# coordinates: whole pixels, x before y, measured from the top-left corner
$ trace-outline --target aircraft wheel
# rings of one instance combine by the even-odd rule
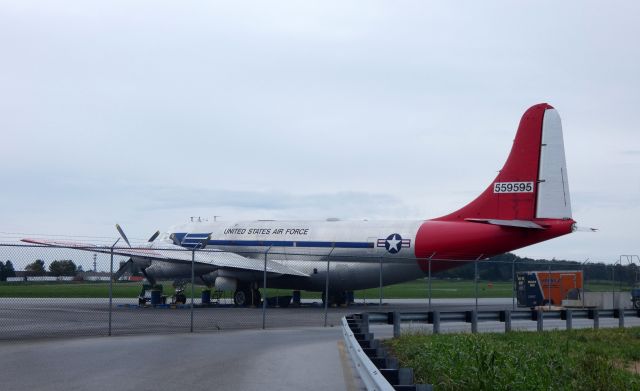
[[[235,291],[233,297],[235,306],[247,306],[251,304],[250,299],[251,301],[251,290],[248,288],[240,288]]]
[[[186,299],[187,301],[186,295],[182,294],[177,294],[175,299],[175,303],[178,304],[186,304]]]
[[[342,305],[346,303],[346,297],[345,292],[341,292],[337,293],[333,292],[329,292],[329,301],[328,303],[330,307],[334,305],[338,306]],[[326,299],[325,296],[325,292],[322,292],[322,301],[324,305]]]
[[[635,299],[637,300],[633,300],[633,307],[636,309],[640,309],[640,299]]]

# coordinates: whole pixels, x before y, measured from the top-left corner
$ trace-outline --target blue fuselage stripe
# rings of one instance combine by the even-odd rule
[[[319,241],[293,241],[271,240],[231,240],[209,239],[207,246],[234,246],[257,247],[294,247],[317,248],[374,248],[374,242],[341,242]],[[175,236],[180,241],[182,246],[187,247],[193,247],[201,244],[202,240],[206,238],[208,234],[194,234],[176,233]]]

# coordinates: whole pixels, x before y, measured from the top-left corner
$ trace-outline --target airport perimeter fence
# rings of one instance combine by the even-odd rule
[[[627,276],[622,262],[602,266],[598,273],[590,272],[589,263],[545,262],[523,262],[490,260],[458,262],[397,256],[349,256],[346,251],[293,249],[296,251],[279,252],[269,249],[259,252],[235,253],[205,249],[157,250],[143,246],[135,247],[59,247],[6,243],[0,245],[0,340],[22,340],[36,338],[196,332],[204,331],[311,326],[337,326],[345,314],[368,311],[413,311],[483,309],[527,309],[519,306],[517,300],[517,279],[522,273],[549,272],[552,280],[554,271],[580,271],[585,273],[583,288],[576,293],[580,297],[587,292],[602,292],[605,308],[631,307],[629,295],[636,281]],[[220,291],[207,287],[214,276],[228,283],[233,278],[253,280],[260,293],[248,306],[235,306],[232,291]],[[165,258],[165,262],[152,264],[144,271],[158,279],[153,287],[139,266],[127,266],[130,256],[118,255],[119,250],[134,251],[142,260],[146,257]],[[162,276],[177,270],[181,273],[180,280]],[[299,294],[290,288],[298,284]],[[351,303],[338,304],[342,298]]]

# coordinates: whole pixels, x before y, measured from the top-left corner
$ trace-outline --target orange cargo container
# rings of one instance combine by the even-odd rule
[[[517,298],[519,306],[532,307],[549,304],[556,305],[561,305],[564,299],[580,300],[582,296],[583,282],[583,271],[532,271],[530,272],[519,272],[517,275]]]

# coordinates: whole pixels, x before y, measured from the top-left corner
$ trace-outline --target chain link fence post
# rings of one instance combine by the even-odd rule
[[[478,278],[479,280],[478,271],[478,259],[476,259],[474,263],[474,271],[475,291],[475,306],[476,312],[478,309]]]
[[[516,311],[515,310],[516,306],[516,301],[517,285],[516,280],[515,264],[516,258],[514,257],[512,261],[512,310]]]
[[[379,307],[382,308],[383,296],[383,279],[382,272],[383,268],[382,257],[380,257],[379,260]]]
[[[190,322],[190,332],[194,331],[194,293],[195,271],[195,253],[196,249],[195,248],[192,250],[191,269],[191,289]]]
[[[327,327],[328,321],[328,312],[329,296],[330,276],[329,278],[330,272],[330,258],[335,248],[335,244],[333,244],[332,248],[329,253],[327,257],[327,267],[325,281],[324,304],[324,327]],[[347,301],[347,305],[349,304]]]
[[[548,277],[547,281],[548,299],[548,306],[549,312],[551,309],[551,286],[552,282],[551,273],[551,262],[549,262],[548,267]]]
[[[266,329],[266,310],[268,294],[267,293],[267,262],[268,254],[271,248],[271,245],[265,252],[264,258],[263,281],[263,287],[264,297],[261,299],[263,300],[262,307],[262,329]]]
[[[113,271],[113,260],[114,254],[113,250],[117,243],[119,242],[120,238],[118,238],[113,244],[110,248],[110,272],[109,295],[109,303],[108,326],[108,336],[112,336],[112,322],[113,288],[113,278],[114,280]]]
[[[431,263],[431,258],[429,258],[428,261],[428,306],[428,310],[431,311],[432,305],[432,281],[431,270],[432,272]]]
[[[112,315],[113,293],[113,246],[110,250],[110,271],[109,294],[109,303],[108,326],[108,335],[111,336],[112,334]]]
[[[615,309],[616,305],[615,307],[615,261],[613,265],[612,263],[611,283],[612,289],[612,309]]]

